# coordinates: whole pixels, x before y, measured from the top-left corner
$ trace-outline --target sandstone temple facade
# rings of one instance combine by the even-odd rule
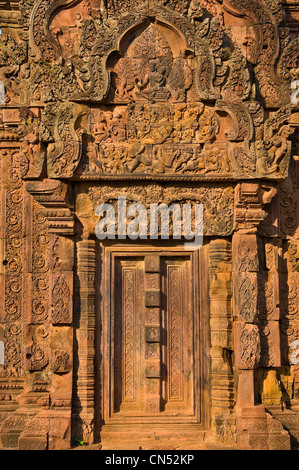
[[[290,449],[299,447],[299,200],[298,105],[299,101],[298,40],[299,4],[294,0],[0,0],[0,244],[0,449],[70,449],[79,441],[89,444],[101,443],[103,449],[158,448],[195,448]],[[95,229],[99,220],[97,207],[105,202],[116,209],[120,195],[130,204],[143,204],[148,212],[152,204],[204,205],[204,242],[201,250],[189,250],[176,238],[98,240]]]

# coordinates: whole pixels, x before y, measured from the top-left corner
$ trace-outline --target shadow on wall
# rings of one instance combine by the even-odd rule
[[[0,327],[0,366],[5,364],[5,354],[4,339],[4,335],[2,330]]]
[[[4,365],[4,342],[0,340],[0,365]]]
[[[0,105],[6,104],[5,103],[5,87],[3,82],[1,80],[0,83]]]

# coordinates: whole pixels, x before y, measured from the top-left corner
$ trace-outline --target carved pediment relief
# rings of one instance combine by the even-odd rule
[[[226,179],[255,178],[284,179],[287,173],[291,151],[291,136],[296,126],[287,127],[294,108],[290,107],[290,83],[295,72],[298,42],[290,40],[283,22],[283,14],[278,2],[226,0],[141,1],[107,0],[39,0],[31,7],[22,7],[23,18],[29,21],[29,50],[28,63],[22,63],[28,73],[24,78],[25,70],[12,72],[3,70],[8,98],[14,104],[14,96],[27,107],[42,107],[42,121],[50,133],[47,146],[47,173],[50,178],[97,179],[102,178],[169,178]],[[271,124],[279,113],[284,115],[283,126],[274,126],[270,138],[264,122],[266,114]],[[21,41],[10,42],[14,55],[23,50]],[[38,164],[32,162],[25,177],[30,178]]]

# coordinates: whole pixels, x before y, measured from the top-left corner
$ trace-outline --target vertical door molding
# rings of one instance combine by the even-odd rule
[[[75,352],[73,414],[73,436],[78,439],[81,439],[90,444],[94,442],[95,389],[95,284],[96,262],[96,244],[95,240],[84,240],[77,243],[77,275],[75,287],[76,297],[75,322]]]

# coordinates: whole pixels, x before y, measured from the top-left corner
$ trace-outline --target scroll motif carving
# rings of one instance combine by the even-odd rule
[[[257,312],[257,279],[255,273],[249,273],[243,274],[239,274],[238,292],[238,296],[239,300],[238,304],[239,310],[239,317],[244,321],[253,322],[256,316]]]
[[[136,283],[134,269],[127,268],[123,268],[123,273],[124,291],[126,295],[124,302],[124,311],[123,326],[124,324],[123,341],[125,342],[124,349],[124,359],[123,370],[124,380],[123,399],[124,403],[136,400],[135,371],[135,361],[133,343],[134,345],[134,305],[132,305],[135,299],[131,294],[136,288]]]
[[[26,42],[20,39],[19,41],[15,40],[10,34],[3,32],[0,37],[0,81],[4,88],[4,103],[7,105],[19,105],[26,104],[28,100],[28,93],[29,93],[27,80],[29,77],[29,71],[27,51],[28,46]]]
[[[19,157],[16,149],[1,150],[1,180],[3,203],[1,214],[2,218],[2,239],[6,238],[6,245],[5,250],[2,254],[2,259],[1,263],[5,270],[5,279],[2,271],[1,282],[1,286],[3,294],[3,303],[0,316],[0,320],[4,328],[5,360],[5,365],[0,371],[0,377],[21,377],[23,374],[23,364],[21,351],[23,346],[22,335],[23,331],[22,322],[23,292],[22,294],[23,276],[22,277],[23,266],[23,262],[20,250],[24,249],[24,243],[23,234],[25,233],[22,215],[23,207],[23,192],[22,183],[19,173]]]
[[[180,300],[178,296],[181,291],[181,275],[180,270],[175,266],[168,266],[169,284],[169,289],[173,294],[169,302],[169,325],[167,330],[169,333],[169,338],[171,355],[169,358],[169,374],[170,378],[169,385],[169,400],[180,400],[183,396],[183,387],[181,369],[182,371],[182,345],[180,341],[180,333],[182,330],[182,314],[179,314],[180,308]]]
[[[47,341],[49,333],[48,329],[42,325],[28,325],[26,333],[26,369],[32,371],[38,371],[42,370],[47,366],[49,362],[48,349]]]

